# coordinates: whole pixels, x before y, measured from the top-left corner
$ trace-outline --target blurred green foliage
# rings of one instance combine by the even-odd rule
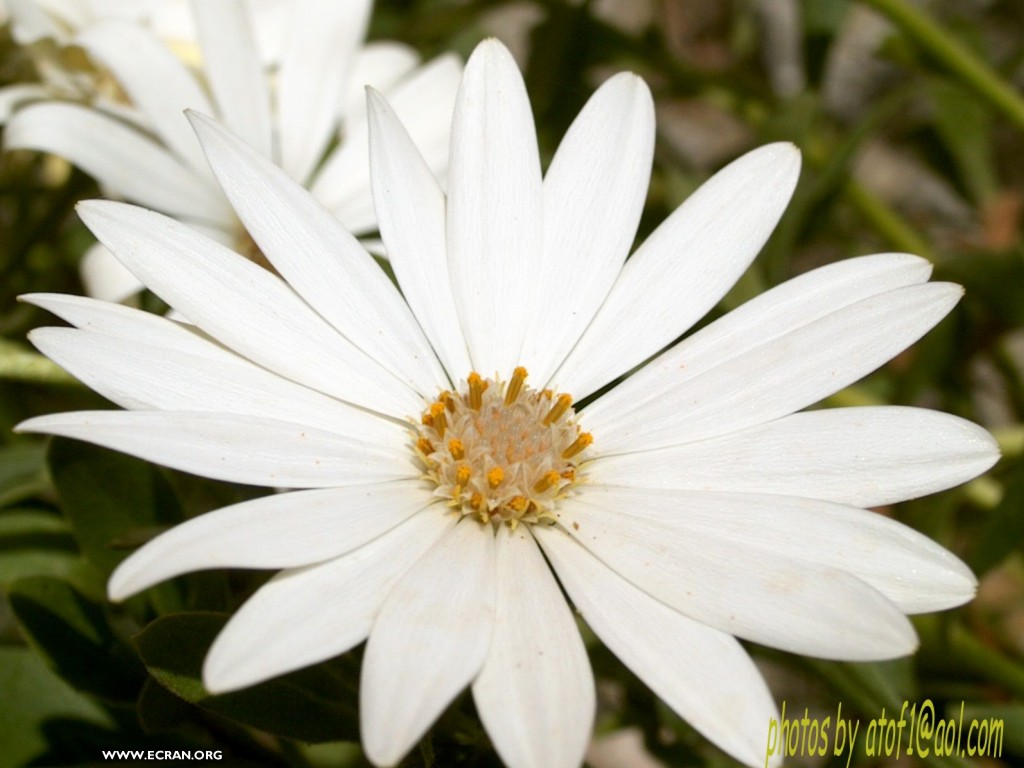
[[[871,251],[911,251],[934,261],[936,277],[965,285],[967,295],[951,316],[922,342],[861,383],[831,398],[828,405],[919,404],[962,415],[995,431],[1005,458],[989,475],[958,489],[884,510],[965,557],[982,580],[978,599],[961,610],[917,619],[923,645],[916,658],[877,664],[838,664],[754,648],[777,697],[827,713],[839,702],[865,721],[908,700],[932,699],[941,712],[965,702],[972,716],[1005,719],[1004,755],[983,765],[1015,765],[1024,761],[1024,245],[1021,230],[1024,190],[1024,5],[1014,0],[906,4],[892,0],[813,2],[656,0],[616,3],[593,0],[380,0],[370,37],[405,40],[427,56],[453,49],[465,56],[487,34],[509,41],[524,67],[545,159],[602,77],[629,68],[648,79],[658,104],[659,131],[655,166],[641,238],[716,169],[751,147],[773,140],[791,140],[802,149],[805,169],[793,203],[762,255],[724,301],[719,313],[811,267]],[[5,595],[0,610],[0,765],[73,765],[96,761],[99,748],[223,748],[237,765],[297,766],[366,765],[355,746],[359,651],[228,697],[208,695],[198,681],[200,658],[223,620],[267,575],[214,573],[183,577],[115,607],[104,601],[104,581],[127,551],[177,520],[253,496],[254,490],[202,481],[82,444],[15,435],[10,428],[34,414],[106,405],[91,393],[56,374],[30,352],[24,333],[53,320],[15,297],[33,291],[81,293],[76,264],[92,239],[73,214],[75,201],[99,194],[93,180],[56,159],[19,151],[0,157],[0,576]],[[589,642],[601,683],[600,731],[638,728],[650,753],[668,765],[726,766],[733,764],[663,705],[608,652]],[[466,696],[456,701],[405,766],[498,765]],[[30,58],[0,31],[0,85],[34,79]],[[937,767],[966,764],[934,755],[923,762]],[[828,756],[818,764],[838,767],[846,758]],[[851,765],[873,764],[858,751]]]

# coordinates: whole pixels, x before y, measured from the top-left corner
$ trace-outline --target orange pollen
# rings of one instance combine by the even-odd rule
[[[500,467],[495,467],[487,472],[487,481],[489,486],[493,489],[498,487],[504,481],[504,470]]]
[[[430,441],[426,438],[421,437],[417,441],[417,447],[419,451],[425,455],[428,455],[434,452],[434,447]]]
[[[471,469],[466,465],[459,465],[456,471],[456,481],[459,487],[464,487],[468,482],[471,476]]]

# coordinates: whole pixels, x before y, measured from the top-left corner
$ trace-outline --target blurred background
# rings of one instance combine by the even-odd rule
[[[965,285],[965,299],[939,327],[883,369],[831,398],[824,405],[915,404],[959,414],[994,431],[1004,458],[988,475],[949,492],[880,510],[926,533],[962,557],[980,577],[979,597],[960,610],[914,618],[923,645],[915,657],[887,663],[845,664],[812,660],[750,646],[781,706],[821,719],[842,710],[862,723],[930,699],[938,715],[1004,722],[1000,757],[901,756],[899,765],[1008,766],[1024,764],[1024,255],[1021,232],[1024,189],[1024,4],[1018,0],[730,0],[377,0],[368,38],[402,40],[427,57],[452,49],[465,57],[482,37],[497,36],[509,45],[525,73],[545,161],[595,86],[615,71],[634,70],[649,82],[657,103],[658,142],[641,239],[713,172],[752,147],[781,139],[803,150],[803,172],[793,202],[760,257],[708,320],[807,269],[856,255],[892,251],[919,254],[935,263],[935,278]],[[100,748],[223,748],[231,765],[359,766],[354,697],[359,652],[238,694],[208,698],[196,686],[195,671],[209,638],[265,575],[216,573],[187,576],[116,609],[103,601],[104,578],[128,550],[175,520],[253,495],[255,490],[185,476],[85,445],[14,435],[10,428],[31,415],[107,404],[33,352],[24,334],[53,319],[15,297],[37,291],[82,293],[78,262],[93,239],[74,214],[75,201],[100,195],[94,181],[59,158],[20,150],[0,154],[0,585],[0,766],[99,763]],[[601,707],[589,762],[593,767],[734,765],[662,704],[590,636]],[[0,120],[18,107],[9,87],[52,82],[52,67],[98,75],[82,50],[50,37],[19,46],[8,22],[0,31]],[[404,766],[498,765],[466,697],[461,697]],[[882,767],[895,760],[857,748],[849,765]],[[793,765],[846,766],[848,755],[793,760]],[[149,622],[187,609],[191,624]],[[178,647],[170,640],[186,636],[195,648]]]

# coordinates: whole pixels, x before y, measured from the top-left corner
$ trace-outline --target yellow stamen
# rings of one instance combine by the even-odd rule
[[[432,418],[432,424],[440,437],[443,437],[447,426],[444,403],[436,402],[430,406],[430,414]]]
[[[482,402],[482,395],[485,387],[483,380],[479,374],[475,372],[471,372],[467,378],[467,383],[469,387],[469,403],[471,408],[478,411]]]
[[[558,472],[552,470],[546,473],[534,484],[533,489],[536,493],[541,493],[547,490],[558,482],[560,478],[560,476]]]
[[[543,420],[543,425],[548,426],[562,417],[572,404],[572,397],[568,394],[561,394],[557,399],[556,403],[547,414]]]
[[[583,452],[594,440],[578,423],[572,396],[556,391],[531,388],[526,367],[516,366],[505,381],[469,371],[458,390],[442,391],[421,406],[421,424],[412,421],[412,445],[425,478],[438,485],[434,495],[450,506],[488,526],[557,522],[556,507],[586,473]]]
[[[563,451],[561,458],[568,459],[580,453],[593,443],[593,438],[591,434],[584,432],[579,435],[572,445]]]
[[[512,378],[509,383],[504,400],[505,404],[509,405],[515,402],[518,398],[528,374],[525,368],[520,366],[515,368]]]
[[[444,405],[448,412],[454,412],[455,408],[455,403],[451,392],[447,391],[443,391],[439,396],[438,401]]]

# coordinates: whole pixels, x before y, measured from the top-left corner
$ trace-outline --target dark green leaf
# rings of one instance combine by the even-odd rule
[[[67,517],[84,556],[106,576],[139,543],[137,537],[140,529],[148,529],[152,532],[181,519],[177,501],[168,483],[158,469],[143,461],[118,453],[76,441],[57,438],[52,441],[49,453],[51,473],[59,496],[61,509]]]
[[[188,703],[158,683],[152,678],[148,678],[144,684],[137,705],[139,723],[145,732],[150,733],[177,730],[188,724],[192,717],[194,710]]]
[[[991,116],[985,104],[973,96],[969,91],[950,80],[933,78],[927,83],[936,118],[936,127],[947,149],[955,161],[961,179],[975,202],[982,203],[990,199],[997,190],[999,184],[994,165],[990,135]]]
[[[129,650],[113,632],[102,605],[89,599],[66,583],[56,578],[41,576],[22,579],[10,585],[8,596],[11,607],[26,637],[40,652],[57,672],[74,687],[112,701],[131,702],[136,698],[143,678],[140,666]]]
[[[46,491],[49,487],[45,456],[46,451],[44,443],[25,443],[0,448],[0,507],[8,506]]]
[[[969,564],[978,575],[983,574],[996,565],[1019,546],[1024,540],[1024,514],[1020,514],[1024,507],[1024,461],[1018,461],[1007,477],[1003,498],[986,523],[970,555]]]
[[[195,612],[162,617],[151,624],[134,639],[140,655],[155,680],[183,699],[242,723],[276,735],[313,743],[344,740],[352,741],[358,738],[356,699],[352,683],[327,671],[325,664],[298,671],[237,692],[214,696],[207,692],[201,682],[202,662],[210,645],[228,619],[222,614]]]
[[[1006,757],[1007,753],[1024,757],[1024,704],[1016,703],[997,704],[977,703],[972,702],[965,705],[963,713],[963,723],[977,722],[980,731],[982,721],[985,721],[985,728],[989,735],[989,744],[990,748],[987,752],[987,757]],[[1001,747],[1001,752],[995,751],[998,743]],[[982,745],[976,743],[971,746],[977,747]]]
[[[74,690],[49,670],[31,650],[21,647],[0,647],[0,746],[0,766],[25,766],[51,750],[55,726],[59,723],[76,723],[106,728],[113,724],[100,707]]]
[[[20,578],[36,575],[50,575],[81,580],[85,578],[85,565],[78,554],[76,546],[66,522],[54,514],[35,509],[11,509],[0,512],[0,585],[6,585]]]

